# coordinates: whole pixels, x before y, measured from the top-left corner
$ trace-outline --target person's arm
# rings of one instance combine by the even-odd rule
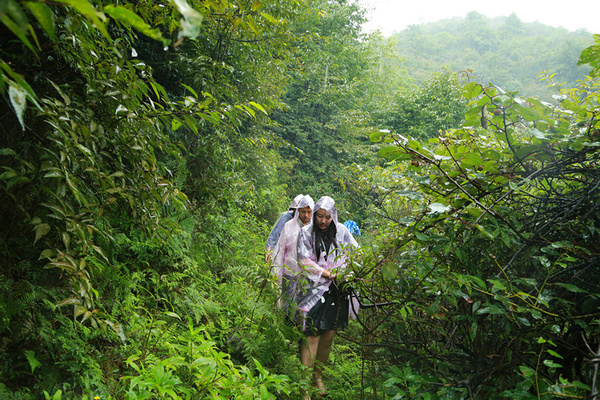
[[[308,279],[316,283],[323,277],[327,279],[334,279],[338,275],[317,264],[316,258],[313,244],[311,240],[312,235],[310,229],[301,229],[298,239],[298,260],[299,266],[305,274]]]

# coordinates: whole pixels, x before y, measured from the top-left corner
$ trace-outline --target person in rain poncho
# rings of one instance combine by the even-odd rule
[[[297,250],[298,236],[302,227],[310,223],[312,219],[312,213],[314,206],[314,201],[311,196],[307,195],[301,198],[297,204],[297,209],[292,220],[285,224],[278,241],[273,251],[273,267],[272,271],[276,276],[282,290],[282,300],[279,307],[288,312],[290,303],[294,300],[294,276],[298,274],[297,255]]]
[[[336,280],[339,275],[343,275],[349,250],[359,246],[346,226],[338,222],[334,199],[325,195],[318,200],[314,207],[312,223],[302,228],[298,238],[298,257],[299,275],[303,279],[297,279],[298,285],[302,289],[296,290],[295,302],[297,306],[299,320],[307,341],[301,346],[300,355],[302,364],[312,368],[317,360],[319,364],[314,369],[314,385],[324,393],[324,387],[322,381],[322,366],[327,361],[331,348],[335,330],[344,329],[348,323],[350,312],[356,310],[356,305],[350,307],[352,293],[344,285],[344,279]]]
[[[283,229],[284,225],[292,219],[296,210],[298,201],[304,196],[300,194],[294,198],[289,207],[287,211],[283,212],[280,216],[278,220],[272,229],[267,240],[265,251],[265,262],[270,262],[274,246],[275,246]]]

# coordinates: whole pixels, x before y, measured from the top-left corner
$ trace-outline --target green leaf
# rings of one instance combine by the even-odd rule
[[[462,93],[464,97],[468,99],[472,99],[480,95],[483,91],[483,90],[480,84],[474,82],[470,82],[463,87],[463,91]]]
[[[250,15],[245,19],[246,24],[255,35],[258,36],[260,35],[260,31],[257,26],[255,22],[253,17]]]
[[[44,236],[50,232],[51,228],[49,224],[45,223],[40,223],[42,224],[39,224],[34,227],[35,233],[35,237],[34,244],[40,239]]]
[[[475,152],[468,152],[470,153],[466,153],[462,160],[463,164],[466,166],[478,166],[484,163],[479,153]]]
[[[13,79],[15,84],[19,87],[26,92],[28,100],[30,100],[38,109],[42,110],[38,102],[37,96],[30,86],[21,75],[14,72],[9,65],[0,60],[0,67]]]
[[[562,287],[572,292],[577,293],[589,293],[588,291],[577,286],[572,284],[558,282],[553,284],[556,286]]]
[[[407,197],[413,200],[419,200],[423,199],[423,194],[419,192],[415,191],[405,190],[401,190],[396,192],[396,195],[400,197]]]
[[[176,319],[181,320],[181,318],[177,313],[171,312],[166,312],[165,314],[171,317]]]
[[[547,352],[551,355],[557,358],[563,359],[563,357],[555,351],[550,349],[548,349]]]
[[[20,86],[13,84],[9,81],[9,97],[12,105],[19,121],[23,131],[25,130],[24,114],[26,109],[26,103],[27,97],[26,93]]]
[[[198,95],[196,91],[191,87],[188,85],[181,83],[181,85],[185,88],[197,99],[198,99]]]
[[[519,368],[522,374],[526,377],[532,377],[534,374],[535,376],[535,371],[531,368],[527,366],[521,365],[523,366],[519,366]]]
[[[389,146],[382,148],[376,154],[380,157],[389,158],[400,153],[400,151],[397,146]]]
[[[500,306],[495,304],[488,304],[486,307],[482,308],[477,311],[478,314],[484,314],[501,315],[506,313],[506,310]]]
[[[35,17],[42,28],[48,35],[52,40],[55,40],[55,18],[54,14],[48,5],[41,2],[25,1],[23,3]]]
[[[180,128],[183,124],[181,120],[179,118],[175,117],[173,117],[171,127],[172,130],[175,131]]]
[[[31,369],[31,372],[34,373],[34,372],[37,368],[42,366],[41,362],[35,357],[35,352],[31,350],[25,350],[24,353],[27,360]]]
[[[388,133],[383,131],[382,131],[378,131],[370,134],[369,137],[370,141],[374,142],[378,142],[382,140],[382,138]]]
[[[250,105],[254,107],[258,110],[260,111],[266,115],[268,115],[268,114],[265,108],[261,105],[253,101],[250,101],[249,104]]]
[[[424,242],[429,240],[430,238],[429,236],[424,234],[420,232],[416,232],[415,235],[417,239]]]
[[[269,14],[265,13],[260,13],[261,16],[269,21],[274,24],[277,24],[278,22],[278,20]]]
[[[381,272],[385,280],[390,281],[396,278],[398,274],[398,269],[397,265],[394,264],[390,262],[391,263],[385,263],[381,268]]]
[[[477,229],[489,238],[492,239],[494,239],[497,234],[493,234],[487,231],[482,225],[478,224],[476,224]]]
[[[142,18],[132,11],[122,6],[110,4],[104,7],[103,11],[111,17],[124,23],[135,29],[142,34],[152,39],[158,40],[162,40],[162,34],[159,29],[151,28]],[[167,39],[165,43],[166,45],[169,41]]]
[[[519,112],[522,117],[527,121],[536,121],[540,119],[542,117],[540,113],[536,110],[532,108],[528,107],[521,106],[515,103],[514,108],[514,109]]]
[[[550,368],[561,368],[562,366],[563,365],[553,362],[555,361],[549,360],[544,360],[543,364]]]
[[[26,15],[19,3],[13,0],[9,0],[0,2],[0,21],[31,50],[35,53],[35,49],[27,37],[28,32],[34,33],[30,26]]]
[[[46,259],[50,259],[55,256],[55,252],[53,250],[49,249],[46,249],[42,251],[38,259],[39,260]]]
[[[37,20],[42,28],[48,35],[52,40],[56,40],[54,25],[54,14],[51,9],[47,5],[43,3],[39,3],[31,1],[22,2],[29,10]]]
[[[212,113],[202,113],[203,112],[200,113],[194,114],[214,125],[218,125],[219,124],[219,120],[218,116]],[[191,128],[193,124],[194,126],[195,124],[188,123],[188,124]],[[187,115],[183,117],[188,121]]]
[[[108,33],[104,24],[104,21],[106,21],[106,16],[101,12],[95,9],[91,2],[84,0],[63,0],[62,2],[70,6],[80,13],[85,17],[88,18],[101,33],[104,37],[110,40],[110,37]]]
[[[1,174],[0,175],[0,180],[8,181],[9,180],[15,177],[19,176],[19,174],[13,169],[8,167],[4,167],[4,168],[6,171]]]
[[[6,184],[6,188],[7,190],[13,187],[19,187],[31,182],[31,179],[25,176],[17,176],[15,177],[10,179]]]
[[[586,384],[581,382],[582,381],[574,381],[570,383],[575,387],[588,391],[588,392],[592,390],[591,389],[590,386]]]
[[[63,300],[55,305],[58,307],[66,305],[81,305],[81,299],[80,299],[72,297]]]
[[[476,276],[472,275],[468,277],[476,283],[478,287],[485,290],[486,289],[486,285],[484,281],[480,278]]]
[[[0,148],[0,155],[5,156],[11,156],[16,157],[18,156],[16,152],[12,149],[8,148]]]
[[[578,62],[577,65],[590,64],[596,61],[596,62],[600,60],[600,45],[593,45],[583,50],[581,54]]]
[[[492,285],[492,292],[494,292],[500,290],[506,290],[507,286],[506,286],[504,281],[499,280],[495,279],[488,279],[488,283],[489,281]]]

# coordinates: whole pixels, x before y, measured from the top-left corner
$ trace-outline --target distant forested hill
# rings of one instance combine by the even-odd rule
[[[489,18],[476,12],[471,12],[464,18],[454,18],[426,24],[414,25],[394,35],[401,55],[406,58],[406,66],[410,75],[419,83],[444,66],[454,71],[470,69],[484,83],[491,82],[509,91],[519,91],[523,95],[536,95],[543,97],[550,94],[546,82],[540,82],[538,75],[543,71],[548,70],[557,74],[554,79],[557,83],[568,82],[569,87],[591,71],[588,66],[577,67],[578,57],[582,50],[593,43],[592,33],[583,30],[574,32],[537,23],[527,23],[520,20],[515,14],[505,17]]]

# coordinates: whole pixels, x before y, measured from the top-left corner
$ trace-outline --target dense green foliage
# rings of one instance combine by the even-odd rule
[[[290,83],[283,98],[286,108],[273,115],[277,125],[276,133],[290,145],[281,149],[282,156],[293,162],[290,181],[293,192],[302,193],[307,192],[319,196],[333,192],[333,174],[340,164],[345,165],[354,161],[357,142],[364,141],[365,135],[355,129],[355,123],[359,93],[365,90],[363,79],[367,70],[369,53],[372,49],[364,43],[365,35],[360,33],[360,26],[364,21],[363,13],[355,3],[342,8],[335,2],[328,4],[324,1],[324,7],[320,14],[308,14],[294,23],[293,28],[299,40],[296,44],[296,57],[290,65]]]
[[[297,356],[298,334],[275,308],[277,288],[262,260],[267,230],[295,193],[335,196],[341,217],[360,221],[362,250],[352,258],[353,283],[365,307],[357,321],[338,337],[325,375],[331,398],[584,398],[595,391],[598,332],[598,192],[599,104],[597,76],[575,84],[557,85],[547,76],[554,95],[551,103],[481,83],[467,72],[458,74],[433,66],[431,75],[416,76],[414,55],[396,53],[393,41],[361,33],[364,12],[353,0],[282,1],[214,0],[124,3],[69,0],[59,3],[8,0],[0,6],[0,224],[0,397],[10,399],[198,399],[300,399],[310,384],[310,372],[303,370]],[[549,56],[543,69],[558,70],[576,62],[598,74],[600,37],[593,46],[565,55],[564,65]],[[572,40],[567,32],[544,31],[547,40]],[[569,80],[579,75],[574,68],[566,68]],[[485,20],[473,30],[486,31]],[[511,16],[510,23],[529,28]]]
[[[388,119],[378,123],[396,132],[401,132],[405,135],[417,138],[426,138],[438,136],[440,132],[459,125],[464,118],[465,109],[465,102],[461,95],[461,84],[457,75],[449,72],[435,74],[418,87],[400,92],[394,102],[394,108],[388,115]]]
[[[568,82],[568,86],[572,87],[589,72],[589,66],[575,67],[576,61],[582,50],[593,43],[590,33],[584,31],[570,32],[563,28],[556,28],[537,23],[528,23],[521,21],[515,13],[507,17],[488,18],[476,12],[471,12],[464,18],[454,18],[431,23],[414,25],[394,35],[399,53],[406,58],[406,66],[413,78],[419,82],[424,80],[444,66],[454,71],[469,70],[483,82],[490,82],[511,91],[519,91],[525,96],[536,96],[547,99],[552,93],[537,78],[542,72],[550,69],[557,74],[560,82]]]
[[[261,88],[279,87],[287,54],[266,40],[288,34],[284,20],[295,12],[294,3],[266,9],[253,3],[197,3],[197,11],[184,4],[141,2],[125,7],[107,4],[97,9],[82,1],[55,5],[9,2],[2,26],[2,88],[4,92],[2,128],[2,254],[2,391],[23,388],[39,399],[42,390],[88,396],[146,398],[161,393],[235,392],[241,387],[257,393],[283,380],[258,379],[253,387],[243,377],[263,367],[247,358],[252,371],[230,361],[225,335],[213,343],[210,332],[222,332],[222,301],[214,283],[225,278],[226,266],[256,262],[258,254],[249,251],[264,234],[264,217],[277,214],[281,204],[275,167],[280,163],[278,154],[268,148],[260,126],[268,110],[277,104],[277,92]],[[228,378],[219,385],[204,380],[203,367]],[[187,302],[188,298],[208,299],[215,295],[215,306]],[[190,345],[186,358],[175,347]],[[201,357],[223,361],[205,366]],[[170,387],[185,379],[187,387]]]
[[[385,303],[394,300],[398,303],[368,323],[375,340],[393,349],[404,362],[401,368],[393,369],[387,382],[392,393],[406,395],[426,391],[431,396],[464,396],[480,398],[554,398],[558,396],[581,396],[589,389],[585,360],[595,357],[598,337],[598,222],[598,132],[598,83],[588,80],[578,88],[562,92],[556,105],[545,103],[472,82],[463,88],[471,107],[461,128],[449,130],[425,144],[396,134],[374,134],[373,139],[396,143],[381,149],[380,154],[393,161],[390,167],[403,182],[389,179],[376,189],[380,196],[392,190],[382,207],[391,211],[399,201],[410,211],[397,216],[384,233],[387,243],[373,254],[369,269],[361,270],[366,278],[373,274],[383,289],[372,300]],[[482,109],[488,119],[482,128]]]

